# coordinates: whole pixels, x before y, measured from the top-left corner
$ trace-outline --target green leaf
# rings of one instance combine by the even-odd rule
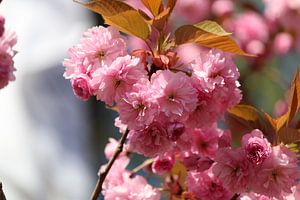
[[[97,13],[102,15],[105,21],[105,23],[113,26],[125,33],[136,36],[144,40],[148,39],[149,35],[149,28],[147,24],[142,17],[139,12],[130,6],[123,2],[116,0],[94,0],[87,3],[78,2],[87,8]]]
[[[203,24],[193,25],[184,25],[178,28],[175,32],[175,41],[177,45],[179,45],[187,43],[195,43],[211,48],[216,48],[228,52],[245,56],[254,56],[249,54],[248,54],[241,49],[240,48],[238,44],[227,34],[230,34],[217,28],[217,26],[211,23],[204,22]],[[196,26],[200,26],[200,28],[198,27]]]
[[[155,17],[159,15],[159,13],[161,13],[163,9],[163,7],[162,0],[142,0],[143,3],[153,15]]]
[[[194,26],[204,31],[220,36],[227,36],[233,34],[228,32],[227,32],[217,23],[213,21],[208,20],[204,20],[206,21],[203,21],[195,25]]]

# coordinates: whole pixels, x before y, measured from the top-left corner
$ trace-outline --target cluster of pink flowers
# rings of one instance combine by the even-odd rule
[[[221,180],[225,188],[235,193],[245,193],[251,191],[259,195],[263,195],[274,198],[283,199],[283,197],[293,192],[292,189],[298,184],[296,180],[300,177],[299,168],[297,164],[298,160],[295,154],[290,151],[287,147],[280,145],[271,147],[271,144],[263,136],[262,131],[256,129],[249,133],[244,135],[242,139],[242,145],[240,148],[234,149],[230,147],[219,149],[215,158],[215,163],[212,170],[216,177]]]
[[[126,39],[113,28],[95,27],[85,32],[79,44],[69,50],[70,58],[63,61],[66,68],[65,77],[70,79],[75,95],[84,100],[88,100],[90,96],[95,95],[97,99],[103,101],[110,106],[117,105],[119,116],[115,123],[124,131],[124,126],[130,130],[128,140],[128,149],[152,158],[156,158],[153,167],[153,171],[162,174],[168,172],[174,164],[174,157],[179,151],[189,165],[198,164],[201,169],[201,163],[206,163],[208,169],[212,163],[211,160],[218,148],[218,144],[222,139],[223,143],[231,143],[223,137],[223,131],[217,129],[216,123],[219,117],[223,115],[226,110],[240,101],[241,95],[238,82],[239,72],[229,56],[219,51],[213,50],[202,50],[193,62],[187,63],[178,67],[177,63],[176,52],[169,51],[158,58],[154,58],[152,63],[147,64],[139,57],[127,55]],[[161,59],[165,57],[175,62],[166,62]],[[201,156],[200,161],[197,156]]]
[[[196,199],[231,199],[233,195],[240,194],[245,198],[250,195],[278,198],[292,193],[297,184],[296,180],[299,176],[299,170],[296,157],[290,150],[283,146],[272,146],[259,130],[254,130],[250,133],[243,136],[241,147],[236,149],[231,147],[231,133],[227,130],[222,130],[217,127],[217,122],[224,114],[227,109],[239,103],[241,96],[238,79],[239,75],[238,69],[228,54],[215,50],[197,49],[197,54],[191,62],[180,58],[180,48],[172,49],[154,56],[149,50],[147,59],[140,54],[128,55],[127,40],[114,27],[94,27],[85,32],[79,44],[69,50],[69,58],[63,63],[66,68],[65,77],[70,79],[74,94],[84,100],[88,100],[92,95],[110,106],[116,106],[119,116],[114,123],[123,135],[129,129],[126,151],[138,153],[153,159],[152,172],[160,175],[164,175],[169,173],[178,160],[186,167],[188,174],[186,179],[187,191],[191,192]],[[117,160],[112,169],[105,180],[103,194],[106,199],[132,199],[155,200],[161,198],[158,190],[149,185],[142,176],[133,176],[129,170],[125,169],[130,159],[123,153]],[[107,158],[111,158],[117,145],[116,141],[112,139],[105,150]],[[268,35],[252,33],[259,39]],[[251,43],[249,38],[245,35],[244,40]]]
[[[69,50],[70,58],[63,61],[66,68],[65,77],[71,79],[73,90],[76,95],[86,101],[92,94],[110,106],[116,105],[120,114],[119,118],[122,124],[126,125],[130,131],[128,144],[132,150],[150,157],[154,157],[176,149],[178,141],[186,129],[208,127],[215,123],[218,119],[228,108],[238,103],[241,98],[238,81],[239,72],[229,56],[219,51],[213,50],[200,52],[197,58],[179,71],[175,64],[166,68],[159,68],[153,64],[145,66],[141,58],[127,55],[126,40],[113,28],[94,27],[85,33],[80,43]]]
[[[246,8],[241,14],[232,14],[231,16],[224,20],[224,25],[228,30],[233,31],[241,44],[247,52],[256,54],[263,55],[264,59],[271,58],[272,55],[283,55],[289,53],[293,48],[300,52],[300,29],[297,23],[300,19],[300,5],[298,0],[262,0],[265,8],[262,14],[257,10],[253,10]]]
[[[16,52],[13,48],[17,41],[17,40],[15,32],[10,31],[5,29],[4,25],[5,23],[5,19],[4,17],[0,15],[0,89],[1,89],[8,85],[9,81],[14,81],[15,77],[13,73],[15,71],[13,57],[15,56]]]
[[[107,177],[104,182],[103,189],[104,189],[103,194],[106,200],[114,200],[118,199],[131,200],[159,200],[161,196],[159,191],[148,184],[146,179],[144,177],[137,175],[132,175],[130,171],[125,169],[129,163],[130,159],[125,154],[121,154],[116,161],[112,167]],[[105,149],[105,154],[107,159],[110,159],[112,156],[112,152],[114,152],[117,145],[117,141],[111,138],[108,144]],[[103,169],[104,171],[105,165],[100,168],[99,175]]]

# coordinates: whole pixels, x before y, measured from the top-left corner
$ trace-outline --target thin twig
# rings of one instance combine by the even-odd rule
[[[121,152],[122,152],[124,144],[128,135],[129,131],[128,129],[127,129],[120,140],[118,146],[115,151],[113,156],[110,160],[105,169],[103,173],[102,171],[97,182],[94,190],[91,197],[91,200],[97,200],[102,190],[102,186],[107,175],[115,161]]]
[[[0,200],[6,200],[4,193],[2,189],[2,184],[0,181]]]
[[[141,164],[137,166],[137,167],[132,170],[131,171],[131,176],[132,176],[145,167],[153,163],[154,161],[154,159],[148,159],[146,160]]]

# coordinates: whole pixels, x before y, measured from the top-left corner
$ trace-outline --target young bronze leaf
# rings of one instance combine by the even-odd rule
[[[170,8],[170,15],[172,13],[175,6],[177,2],[177,0],[168,0],[167,4],[167,8]]]
[[[163,9],[163,7],[162,0],[142,0],[143,3],[153,15],[155,17],[159,15],[159,14]]]
[[[185,166],[180,162],[176,162],[171,171],[171,174],[179,177],[179,180],[178,180],[181,186],[183,187],[187,184],[185,184],[187,174],[187,170]]]
[[[153,19],[148,22],[148,23],[154,27],[159,31],[163,30],[163,29],[165,26],[167,22],[169,14],[170,8],[168,8],[166,9]]]
[[[240,140],[240,139],[244,133],[249,132],[256,128],[261,129],[260,118],[259,112],[254,107],[246,105],[237,105],[232,108],[228,109],[225,116],[226,121],[225,122],[229,128],[230,128],[234,135],[238,136],[239,137],[234,139]]]
[[[278,142],[281,143],[281,142],[285,144],[290,144],[300,142],[300,134],[299,130],[287,127],[283,127],[283,128],[279,130],[277,137],[278,137]]]
[[[254,56],[249,54],[248,54],[241,49],[240,48],[238,44],[228,35],[218,35],[211,32],[208,32],[200,28],[193,25],[184,25],[180,27],[175,31],[175,40],[177,45],[179,45],[187,43],[197,43],[204,46],[211,48],[215,48],[220,49],[224,51],[240,55],[247,56]]]
[[[266,120],[268,121],[271,126],[274,132],[275,131],[277,130],[277,120],[273,118],[267,113],[263,112]]]
[[[106,23],[110,25],[114,26],[121,31],[125,33],[133,35],[145,40],[149,35],[149,28],[147,24],[137,10],[128,5],[127,4],[117,0],[94,0],[87,3],[79,3],[93,11],[102,15]]]
[[[290,91],[290,99],[289,108],[287,112],[288,113],[286,113],[278,119],[276,120],[278,121],[277,126],[277,130],[279,130],[285,125],[289,125],[298,111],[300,107],[300,87],[299,74],[298,69],[297,69]]]
[[[241,138],[245,133],[250,132],[254,129],[260,129],[268,140],[269,142],[273,143],[275,140],[275,130],[274,126],[267,116],[262,114],[255,108],[251,106],[247,105],[237,105],[232,108],[228,109],[225,116],[225,122],[229,128],[230,128],[234,135],[238,137],[234,138],[239,141],[240,141]]]
[[[194,26],[204,31],[220,36],[227,36],[233,34],[228,32],[227,32],[217,23],[213,21],[208,20],[204,20],[206,21],[203,21],[195,25]]]

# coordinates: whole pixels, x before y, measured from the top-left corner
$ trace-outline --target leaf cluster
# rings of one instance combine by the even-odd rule
[[[267,113],[260,111],[254,107],[247,105],[238,105],[232,108],[228,109],[226,116],[226,123],[235,135],[236,139],[240,139],[243,134],[250,132],[254,129],[259,129],[263,132],[265,136],[273,145],[277,145],[282,143],[288,145],[292,148],[297,151],[297,147],[299,147],[300,141],[300,131],[299,127],[300,121],[299,119],[298,122],[296,116],[299,111],[300,105],[300,85],[299,74],[298,70],[297,70],[293,81],[291,85],[290,92],[290,98],[288,110],[285,114],[278,118],[274,118]]]
[[[104,19],[106,24],[116,27],[119,30],[124,33],[138,37],[142,39],[146,42],[150,41],[151,31],[159,31],[158,46],[157,51],[167,51],[167,49],[161,49],[167,45],[162,44],[170,33],[165,32],[170,17],[176,4],[176,0],[168,0],[165,6],[162,0],[141,0],[142,2],[149,12],[148,14],[139,9],[136,9],[127,4],[123,1],[119,0],[93,0],[86,3],[77,2],[87,8],[101,15]],[[221,49],[221,50],[232,53],[247,56],[252,56],[252,55],[245,53],[234,40],[231,36],[231,33],[226,32],[220,25],[213,21],[206,20],[194,25],[184,25],[175,30],[174,37],[167,42],[175,41],[175,46],[176,46],[188,43],[196,43],[205,47]],[[150,12],[151,16],[148,16]]]

